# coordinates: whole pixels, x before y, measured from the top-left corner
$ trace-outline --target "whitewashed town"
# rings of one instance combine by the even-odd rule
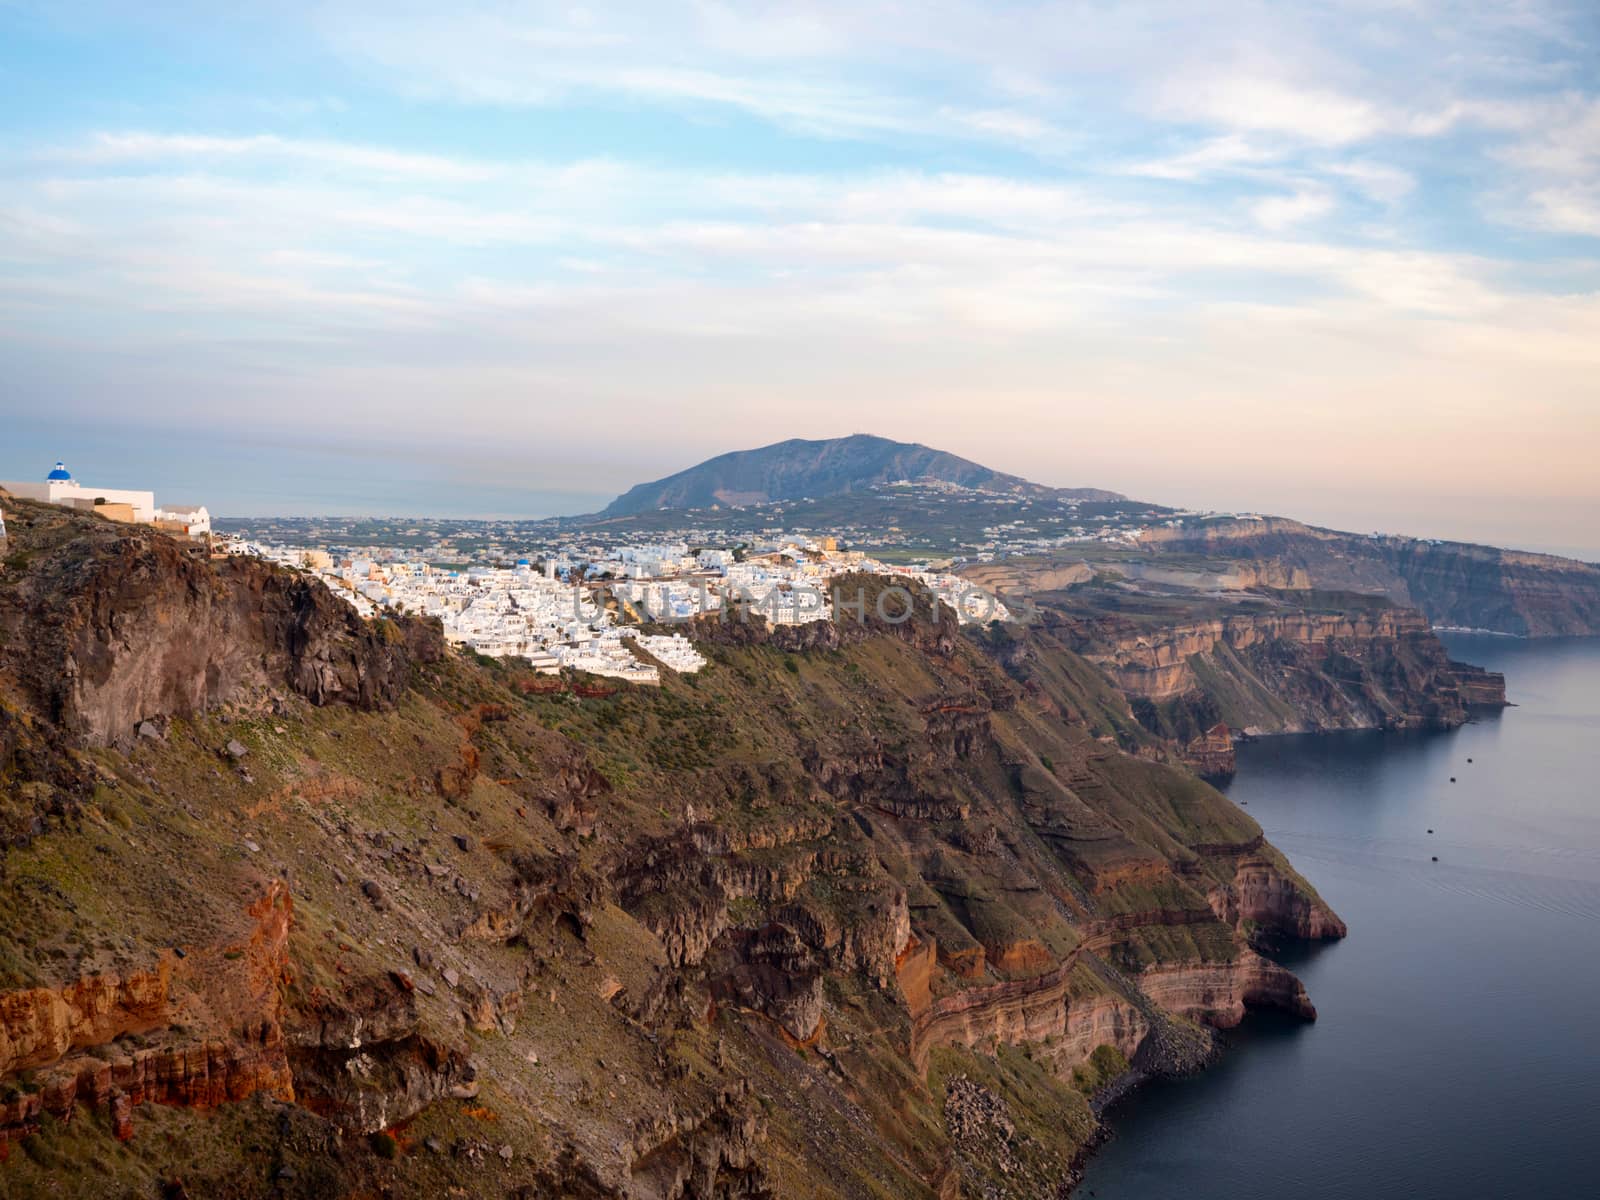
[[[915,581],[952,608],[963,623],[1011,619],[1003,604],[954,574],[878,562],[859,551],[840,550],[834,539],[781,538],[750,548],[692,547],[683,542],[625,544],[606,548],[603,556],[581,559],[562,554],[502,567],[439,568],[423,560],[380,561],[369,555],[335,556],[331,551],[231,539],[222,543],[226,552],[251,554],[314,573],[366,616],[391,611],[439,618],[448,640],[490,657],[517,656],[546,674],[567,668],[644,684],[659,683],[661,667],[683,673],[697,672],[706,661],[682,632],[644,632],[640,626],[672,625],[702,617],[761,618],[774,625],[802,624],[834,617],[833,582],[843,574],[864,572]],[[888,608],[890,620],[905,610]]]
[[[18,498],[84,509],[111,520],[149,525],[178,536],[205,540],[215,553],[252,555],[315,575],[365,617],[397,612],[438,618],[448,641],[489,657],[521,657],[542,673],[557,673],[565,668],[642,684],[659,684],[662,670],[696,673],[707,661],[682,632],[653,630],[703,617],[762,618],[774,625],[804,624],[834,617],[833,582],[845,573],[862,572],[915,582],[953,609],[963,624],[1011,619],[1003,604],[959,576],[921,564],[890,564],[840,546],[834,536],[773,536],[734,547],[646,541],[577,545],[569,537],[537,557],[522,557],[510,565],[438,564],[391,549],[335,550],[215,533],[205,505],[157,503],[154,491],[110,489],[81,482],[59,460],[42,481],[6,481],[0,486]],[[891,607],[884,616],[898,620],[904,608]]]

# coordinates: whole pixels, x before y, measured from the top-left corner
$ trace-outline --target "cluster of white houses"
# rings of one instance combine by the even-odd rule
[[[832,583],[842,574],[862,572],[914,580],[952,608],[964,623],[1010,619],[1003,604],[956,576],[879,562],[855,551],[839,551],[832,539],[778,542],[737,552],[715,547],[690,548],[684,543],[621,545],[586,563],[553,554],[538,567],[527,558],[510,567],[444,568],[418,561],[384,561],[373,551],[337,558],[327,550],[240,542],[229,548],[314,572],[366,616],[392,610],[439,618],[448,639],[486,656],[526,658],[536,670],[555,672],[564,667],[644,683],[659,682],[660,667],[684,673],[698,671],[707,661],[682,634],[642,634],[637,625],[685,622],[709,615],[741,620],[757,613],[773,624],[802,624],[834,617]]]
[[[962,622],[1010,619],[1003,604],[954,575],[879,562],[858,551],[840,551],[834,538],[785,539],[779,536],[758,545],[730,548],[673,542],[632,544],[548,554],[537,569],[528,558],[508,567],[439,568],[425,561],[403,561],[379,548],[337,558],[330,551],[226,539],[226,551],[253,554],[316,574],[365,616],[390,611],[436,617],[449,640],[488,656],[525,658],[540,672],[570,668],[640,683],[659,683],[661,669],[692,674],[707,661],[682,633],[644,633],[639,625],[684,622],[707,616],[745,619],[756,613],[772,624],[803,624],[835,617],[832,584],[843,574],[862,572],[914,580],[955,610]],[[211,518],[204,506],[158,505],[153,492],[103,488],[79,483],[60,461],[44,480],[0,483],[14,497],[93,511],[107,519],[148,524],[182,536],[210,536]]]
[[[366,616],[391,611],[439,618],[447,639],[489,657],[524,657],[538,672],[555,673],[564,667],[639,683],[660,683],[660,664],[684,674],[699,670],[707,661],[680,635],[647,635],[616,622],[599,588],[567,583],[556,576],[553,564],[540,573],[526,560],[511,568],[442,569],[423,562],[383,562],[367,557],[335,559],[327,551],[266,546],[243,541],[228,548],[313,572]]]
[[[211,532],[211,516],[203,505],[157,505],[153,491],[112,489],[82,484],[73,477],[63,462],[58,461],[43,481],[0,481],[0,487],[19,498],[92,511],[110,520],[153,525],[168,532],[201,538]]]

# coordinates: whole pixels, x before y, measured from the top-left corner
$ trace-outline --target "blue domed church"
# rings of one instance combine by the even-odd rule
[[[19,498],[82,508],[99,508],[103,514],[114,519],[148,522],[155,520],[157,511],[153,492],[102,488],[83,485],[73,477],[63,461],[58,460],[42,482],[0,482],[0,486]]]

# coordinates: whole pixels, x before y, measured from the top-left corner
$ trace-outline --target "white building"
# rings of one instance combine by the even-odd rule
[[[211,532],[211,516],[204,505],[162,505],[156,509],[155,520],[184,526],[187,534],[192,537],[199,537]]]
[[[134,521],[149,522],[155,519],[156,507],[153,492],[101,488],[82,485],[72,477],[63,462],[58,461],[43,482],[8,481],[0,482],[0,486],[19,498],[81,508],[93,508],[97,503],[126,505],[132,510]]]
[[[623,628],[622,636],[631,636],[637,645],[672,670],[681,673],[695,673],[707,664],[707,659],[695,649],[692,642],[679,633],[667,635],[645,635]]]

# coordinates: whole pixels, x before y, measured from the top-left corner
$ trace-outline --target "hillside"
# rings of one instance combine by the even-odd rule
[[[1017,495],[1061,495],[1096,501],[1121,500],[1117,494],[1096,489],[1050,489],[925,446],[861,434],[826,440],[792,439],[756,449],[724,454],[662,479],[637,485],[611,503],[601,515],[607,517],[629,516],[659,509],[691,509],[768,503],[777,500],[827,497],[857,492],[901,480],[941,482]]]
[[[157,533],[18,502],[0,575],[0,776],[6,798],[0,901],[0,1191],[15,1195],[328,1197],[372,1194],[621,1197],[1059,1195],[1098,1126],[1090,1098],[1127,1074],[1188,1068],[1213,1052],[1207,1028],[1232,1026],[1253,1005],[1315,1015],[1299,981],[1256,951],[1272,937],[1340,937],[1343,927],[1240,809],[1167,758],[1105,677],[1046,628],[972,641],[946,613],[899,624],[698,627],[711,666],[649,690],[552,680],[445,650],[426,623],[356,621],[314,582],[249,561],[210,562]]]

